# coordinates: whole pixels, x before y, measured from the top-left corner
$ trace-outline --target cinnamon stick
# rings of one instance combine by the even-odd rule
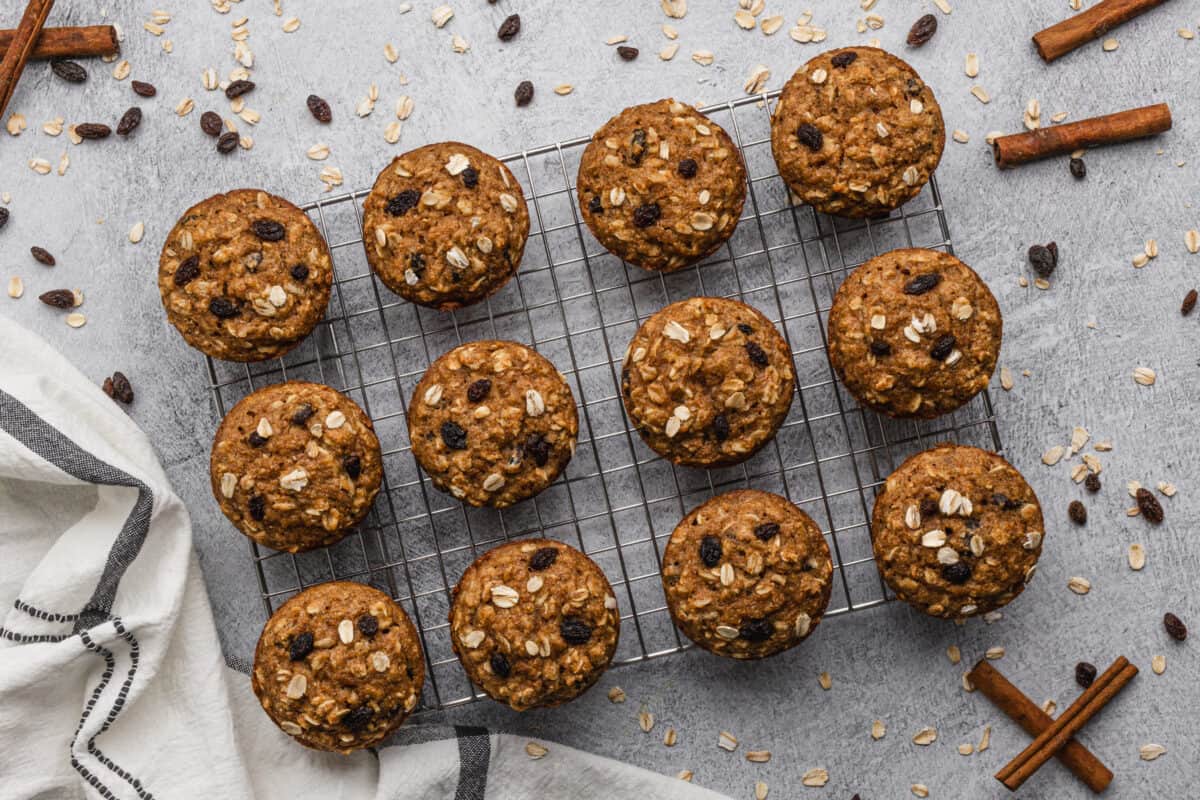
[[[1047,157],[1067,154],[1080,149],[1122,142],[1154,135],[1170,130],[1172,123],[1171,112],[1166,103],[1148,106],[997,138],[993,144],[993,152],[998,168],[1009,168]]]
[[[1043,60],[1048,63],[1105,34],[1115,27],[1161,4],[1167,0],[1104,0],[1088,9],[1039,32],[1031,38]]]
[[[1037,737],[1053,724],[1054,720],[1025,695],[986,660],[980,660],[968,675],[971,684],[1032,737]],[[1055,755],[1070,771],[1094,792],[1101,793],[1111,782],[1113,773],[1095,756],[1076,740],[1071,739]]]
[[[1016,790],[1053,756],[1127,685],[1138,672],[1137,667],[1131,664],[1123,656],[1118,659],[1021,753],[994,776],[1012,791]]]
[[[107,56],[119,53],[119,45],[115,28],[109,25],[44,28],[39,36],[29,57],[30,60],[43,60],[61,58],[74,58]],[[5,51],[15,38],[16,33],[14,29],[0,30],[0,52]]]
[[[6,50],[0,64],[0,115],[4,111],[14,92],[18,81],[53,4],[53,0],[30,0],[23,15],[12,42]]]

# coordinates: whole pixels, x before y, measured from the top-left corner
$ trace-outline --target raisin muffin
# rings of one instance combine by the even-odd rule
[[[884,215],[918,195],[939,163],[945,145],[945,128],[940,109],[932,91],[906,62],[878,48],[851,47],[828,51],[811,59],[790,78],[783,89],[771,123],[772,151],[783,179],[799,199],[824,213],[857,218]]]
[[[635,334],[626,353],[622,373],[622,396],[628,417],[649,448],[679,465],[702,467],[724,466],[744,461],[766,444],[779,428],[791,407],[796,377],[788,345],[769,320],[757,310],[739,301],[716,297],[697,297],[671,304],[650,317]]]
[[[381,449],[371,421],[355,402],[326,385],[292,380],[262,388],[240,400],[222,421],[215,436],[210,463],[211,487],[222,511],[241,532],[260,544],[281,551],[298,552],[336,543],[367,515],[382,481]]]
[[[284,355],[308,335],[325,314],[332,287],[332,263],[325,240],[305,213],[286,200],[259,190],[243,189],[211,197],[190,208],[172,228],[161,251],[158,273],[159,292],[169,321],[191,346],[214,358],[243,362],[259,361]]]
[[[808,515],[780,495],[757,490],[737,490],[716,496],[696,508],[677,525],[663,555],[662,576],[668,607],[675,623],[694,643],[715,654],[740,659],[764,658],[798,645],[817,627],[829,602],[833,570],[829,549],[819,528]]]
[[[584,220],[602,245],[620,258],[645,269],[671,271],[699,261],[716,250],[734,232],[744,203],[747,177],[740,154],[725,130],[692,107],[671,98],[627,108],[596,131],[582,157],[577,180],[578,197]]]
[[[982,279],[969,267],[951,254],[925,249],[898,249],[874,258],[854,270],[838,288],[829,315],[829,352],[831,364],[847,388],[863,405],[895,417],[933,418],[957,409],[987,387],[997,362],[1002,338],[1002,316],[996,300]]]
[[[397,729],[418,704],[426,670],[418,634],[405,611],[381,591],[360,583],[341,581],[315,585],[290,598],[268,620],[256,646],[251,685],[265,712],[283,731],[308,748],[345,753],[377,744]]]
[[[502,508],[540,493],[559,476],[575,452],[579,421],[573,396],[565,379],[549,361],[530,348],[512,341],[485,340],[464,344],[443,355],[430,366],[415,389],[408,413],[408,431],[414,454],[435,487],[470,505]]]
[[[509,169],[495,158],[471,146],[457,142],[444,142],[423,146],[397,157],[380,173],[364,204],[363,237],[367,258],[374,271],[389,288],[409,301],[445,311],[478,302],[500,289],[518,271],[529,230],[529,215],[521,188]]]
[[[450,618],[452,646],[471,680],[492,698],[518,711],[555,706],[573,699],[592,686],[608,666],[618,643],[620,619],[612,589],[600,568],[582,552],[554,540],[534,539],[510,542],[486,552],[468,568],[454,590]]]
[[[956,618],[985,613],[1005,605],[1022,592],[1032,578],[1042,549],[1044,523],[1037,496],[1021,474],[1000,456],[974,447],[944,444],[912,456],[889,476],[875,503],[871,525],[874,554],[883,578],[899,598],[931,617]]]

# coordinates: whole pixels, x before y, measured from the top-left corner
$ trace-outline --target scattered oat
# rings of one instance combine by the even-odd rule
[[[986,104],[990,102],[990,96],[980,85],[974,85],[970,90],[971,94],[982,103]]]
[[[823,768],[813,768],[806,771],[802,776],[802,784],[807,787],[813,788],[822,787],[828,783],[829,775],[827,771]]]
[[[548,749],[539,743],[530,741],[526,743],[525,748],[526,753],[531,759],[536,760],[540,759],[547,755]]]
[[[982,753],[990,747],[991,727],[990,725],[984,727],[980,742],[977,748],[977,751]]]
[[[746,752],[746,759],[751,762],[758,763],[764,763],[769,762],[771,758],[771,754],[769,750],[752,750]]]
[[[979,73],[979,59],[977,53],[968,53],[965,58],[964,71],[967,76],[973,78],[977,77]]]
[[[435,8],[431,13],[431,19],[436,28],[443,28],[454,16],[454,11],[447,5],[443,5]]]
[[[950,14],[953,12],[948,0],[933,0],[935,6],[944,14]]]
[[[684,17],[687,12],[687,0],[661,0],[661,6],[663,11],[668,17],[679,19]]]
[[[1135,382],[1141,385],[1146,386],[1154,385],[1156,381],[1156,374],[1154,370],[1148,367],[1140,366],[1133,371],[1133,378]]]
[[[885,723],[881,720],[875,720],[872,725],[871,730],[871,736],[875,741],[882,739],[886,734],[886,728]]]
[[[957,751],[960,755],[969,756],[975,752],[975,746],[971,743],[963,743],[958,745]]]
[[[760,64],[754,67],[744,83],[744,89],[746,93],[751,95],[758,94],[762,92],[767,81],[770,77],[770,70],[764,65]]]
[[[781,15],[774,15],[761,20],[759,24],[760,29],[763,34],[769,36],[774,34],[780,30],[784,22],[784,17]]]
[[[1005,647],[995,646],[988,648],[985,652],[985,657],[990,660],[997,660],[1001,658],[1005,655]]]
[[[913,743],[922,746],[928,746],[937,740],[937,730],[932,727],[925,727],[918,731],[912,738]]]
[[[673,747],[677,742],[677,734],[674,728],[669,727],[665,732],[663,740],[663,744],[668,747]]]
[[[655,720],[653,714],[646,710],[641,710],[638,715],[638,722],[639,726],[643,732],[648,732],[653,728]]]
[[[618,703],[624,703],[626,700],[626,692],[618,686],[614,686],[609,691],[607,696],[610,701],[615,704]]]
[[[955,142],[962,143],[968,143],[970,138],[968,133],[960,129],[955,129],[952,134],[952,137]]]
[[[672,60],[678,51],[679,47],[679,43],[671,43],[662,48],[659,53],[660,60],[668,61]]]
[[[299,29],[301,22],[298,17],[292,17],[283,22],[282,29],[284,33],[292,33]]]
[[[66,316],[66,322],[69,327],[74,328],[79,328],[86,324],[86,316],[78,312],[74,312]]]
[[[767,784],[762,781],[757,781],[755,784],[755,800],[764,800],[768,797],[769,789]]]
[[[1102,49],[1106,52],[1115,51],[1119,46],[1119,41],[1114,37],[1109,37],[1104,40],[1102,44]]]
[[[1151,761],[1155,760],[1167,752],[1167,748],[1159,744],[1151,744],[1142,745],[1139,749],[1139,754],[1141,759],[1145,761]]]
[[[911,791],[913,795],[919,798],[927,798],[929,795],[929,788],[923,784],[915,783],[911,787]]]
[[[1091,588],[1090,581],[1085,578],[1078,576],[1069,577],[1067,584],[1069,589],[1073,592],[1079,595],[1085,595],[1089,593]]]
[[[454,34],[451,41],[453,53],[464,54],[470,50],[470,45],[460,34]]]
[[[1157,675],[1161,675],[1165,672],[1166,666],[1165,656],[1161,655],[1156,655],[1152,657],[1151,665],[1152,671]]]
[[[572,93],[574,87],[570,84],[561,84],[554,87],[553,91],[560,96],[568,95]]]
[[[959,646],[951,644],[947,649],[947,657],[952,665],[958,665],[961,661],[961,652]]]
[[[1043,463],[1048,466],[1056,465],[1062,458],[1065,453],[1065,448],[1060,445],[1055,445],[1044,452],[1041,459]]]
[[[731,733],[724,731],[719,732],[718,747],[731,752],[736,750],[738,745],[737,739]]]
[[[683,781],[687,782],[691,782],[693,777],[693,771],[685,769],[677,773],[676,778]]]
[[[1185,245],[1189,253],[1195,254],[1200,252],[1200,231],[1194,229],[1190,229],[1185,234]]]
[[[7,288],[8,296],[13,299],[19,299],[24,294],[24,287],[22,279],[18,276],[11,276],[9,279]]]
[[[703,50],[693,52],[691,57],[694,62],[702,66],[710,66],[714,61],[714,55],[711,51]]]
[[[827,671],[823,671],[818,677],[819,685],[825,690],[830,690],[832,685],[831,674]]]
[[[329,145],[324,143],[317,143],[310,147],[306,152],[307,157],[312,160],[324,160],[328,158],[331,151]]]
[[[1132,543],[1128,549],[1128,562],[1131,569],[1138,572],[1144,568],[1146,561],[1146,554],[1144,546],[1139,543]]]
[[[128,238],[131,243],[136,244],[140,242],[144,235],[145,227],[143,221],[137,221],[131,228],[128,234]]]

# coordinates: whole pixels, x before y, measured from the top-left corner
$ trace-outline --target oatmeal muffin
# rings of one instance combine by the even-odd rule
[[[268,620],[256,646],[251,685],[265,712],[282,730],[309,748],[345,753],[377,744],[397,729],[418,704],[424,680],[425,667],[418,633],[404,610],[381,591],[360,583],[341,581],[315,585],[290,598]]]
[[[529,230],[529,215],[520,185],[506,166],[492,156],[460,142],[444,142],[423,146],[397,157],[379,175],[363,206],[363,239],[369,264],[388,288],[412,302],[445,311],[478,302],[500,289],[518,271]]]
[[[680,465],[702,467],[726,466],[746,460],[770,440],[787,416],[794,392],[795,374],[789,347],[770,321],[757,310],[738,301],[715,297],[697,297],[671,304],[650,317],[635,334],[626,353],[622,373],[622,395],[627,415],[644,441],[652,450]]]
[[[906,62],[878,48],[852,47],[826,51],[807,62],[785,84],[771,123],[772,150],[782,177],[798,198],[824,213],[857,218],[884,215],[916,196],[937,167],[945,145],[945,128],[939,105],[930,89]]]
[[[863,405],[895,417],[931,418],[954,411],[987,387],[996,364],[1001,344],[1003,324],[999,306],[985,283],[972,269],[950,254],[924,249],[900,249],[876,257],[854,270],[838,288],[829,315],[829,352],[831,364],[848,389]]]
[[[530,348],[516,342],[487,340],[464,344],[443,355],[432,364],[414,390],[408,413],[408,427],[413,453],[436,487],[471,505],[502,508],[538,494],[558,477],[574,454],[579,429],[575,402],[566,380],[549,361]]]
[[[259,361],[284,355],[308,335],[325,314],[332,286],[332,263],[325,240],[305,213],[286,200],[259,190],[243,189],[211,197],[190,208],[172,228],[161,251],[158,274],[160,294],[169,321],[191,346],[214,358],[243,362]]]
[[[888,478],[875,503],[872,521],[873,551],[882,576],[898,597],[921,611],[934,617],[955,618],[985,613],[1010,603],[1032,579],[1042,546],[1044,528],[1042,512],[1035,493],[1019,472],[1000,456],[974,447],[944,444],[910,457]]]
[[[353,401],[326,385],[292,380],[260,389],[239,401],[220,424],[213,444],[210,463],[211,487],[222,511],[240,531],[260,544],[281,551],[298,552],[336,543],[366,516],[382,482],[381,450],[370,419]]]
[[[628,108],[610,120],[594,134],[582,157],[577,180],[578,196],[584,220],[602,245],[621,259],[646,269],[672,271],[697,262],[713,252],[731,236],[741,214],[746,192],[746,172],[740,154],[726,131],[694,108],[671,98]]]
[[[715,654],[740,659],[761,659],[798,645],[817,627],[829,602],[833,570],[829,549],[819,528],[808,515],[780,495],[757,490],[736,490],[714,497],[693,510],[676,526],[663,555],[662,579],[669,609],[674,622],[694,643]]]
[[[449,617],[452,646],[470,679],[494,699],[518,711],[559,705],[580,695],[595,683],[613,658],[620,631],[620,618],[612,589],[600,568],[582,552],[554,540],[532,539],[506,543],[482,555],[468,568],[455,588]]]

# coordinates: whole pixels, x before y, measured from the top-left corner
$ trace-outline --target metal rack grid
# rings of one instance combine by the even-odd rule
[[[207,361],[215,410],[220,417],[242,396],[269,383],[298,378],[326,383],[353,397],[374,420],[384,453],[384,485],[370,517],[358,530],[333,547],[292,556],[250,544],[267,615],[300,589],[334,578],[362,580],[384,589],[407,609],[420,630],[429,669],[423,700],[425,708],[448,708],[483,696],[467,679],[451,650],[447,618],[451,590],[466,566],[490,547],[521,536],[546,535],[574,544],[598,562],[612,582],[622,613],[622,636],[614,663],[626,664],[676,652],[689,645],[670,621],[658,575],[662,550],[676,523],[687,511],[715,493],[747,485],[784,494],[816,520],[827,537],[835,564],[835,585],[827,617],[870,607],[892,600],[874,565],[869,537],[871,499],[881,482],[905,457],[938,441],[951,440],[1001,450],[990,397],[985,392],[954,414],[931,422],[895,421],[862,410],[838,383],[826,357],[826,316],[836,287],[850,270],[875,255],[897,247],[920,246],[953,252],[937,182],[887,218],[864,221],[831,219],[792,202],[770,153],[769,120],[778,92],[713,105],[702,110],[734,136],[748,170],[747,204],[730,243],[699,265],[666,275],[628,267],[602,248],[579,219],[573,182],[587,137],[520,152],[503,159],[518,177],[531,210],[531,231],[519,274],[486,303],[444,314],[405,302],[381,286],[366,263],[361,236],[361,190],[328,197],[305,206],[330,245],[336,274],[329,312],[305,343],[281,360],[249,365]],[[799,384],[790,414],[772,443],[742,465],[710,471],[675,467],[648,450],[626,421],[619,394],[620,365],[626,344],[643,320],[669,302],[700,294],[733,297],[758,307],[782,330],[794,357]],[[578,404],[580,427],[578,450],[564,476],[540,495],[503,511],[469,508],[432,488],[412,457],[404,421],[411,392],[432,359],[459,343],[481,338],[515,339],[535,347],[566,375]]]

